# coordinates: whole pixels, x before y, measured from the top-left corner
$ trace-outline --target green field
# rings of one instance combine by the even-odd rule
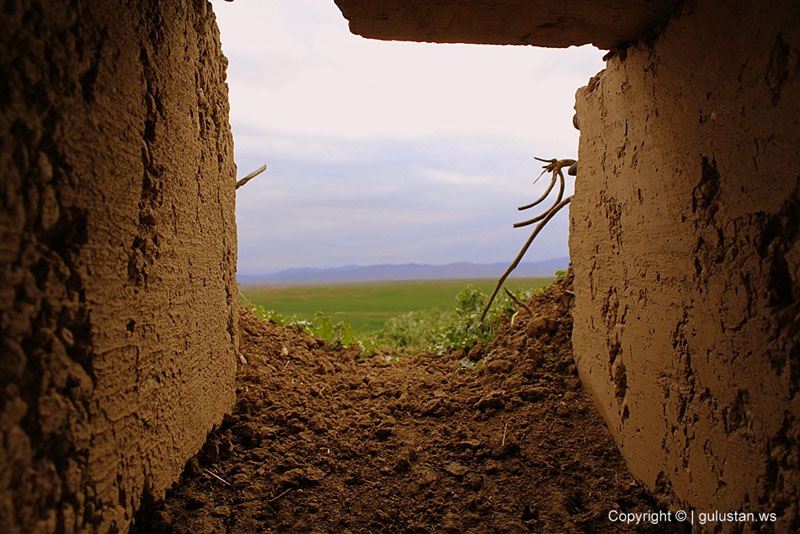
[[[267,310],[274,310],[283,315],[295,314],[310,320],[318,310],[329,315],[334,319],[348,322],[358,333],[367,334],[380,330],[388,318],[412,311],[436,308],[443,310],[452,310],[456,296],[468,283],[478,287],[488,294],[492,291],[496,283],[494,279],[472,280],[437,280],[349,283],[325,285],[257,287],[242,287],[242,294],[254,304],[263,306]],[[508,280],[505,285],[513,290],[525,290],[549,285],[554,278],[525,278]]]

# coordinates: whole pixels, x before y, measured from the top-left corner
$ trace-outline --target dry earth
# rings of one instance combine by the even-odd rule
[[[164,503],[151,504],[138,517],[137,530],[150,533],[386,533],[677,532],[674,525],[626,527],[608,522],[608,510],[649,511],[658,505],[630,476],[604,424],[580,386],[571,352],[571,279],[563,279],[530,303],[535,319],[521,313],[513,326],[506,324],[496,340],[465,355],[462,350],[442,357],[401,358],[391,364],[383,355],[360,359],[353,350],[335,349],[305,334],[262,321],[243,311],[241,318],[241,351],[248,363],[239,366],[236,408],[187,466],[179,484],[170,491]],[[464,368],[462,359],[477,361],[486,356],[489,360],[478,370]]]

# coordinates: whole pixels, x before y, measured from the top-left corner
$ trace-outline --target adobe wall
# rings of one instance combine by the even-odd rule
[[[666,19],[680,0],[651,0],[635,2],[628,0],[495,0],[488,2],[481,0],[438,0],[434,2],[422,0],[334,0],[349,24],[351,33],[374,39],[458,43],[529,45],[553,47],[566,47],[591,43],[602,49],[608,49],[640,38]]]
[[[581,126],[579,169],[571,212],[570,246],[575,275],[574,347],[582,382],[592,393],[633,473],[655,491],[672,491],[681,502],[700,511],[733,510],[776,511],[782,516],[777,532],[800,530],[800,311],[800,3],[783,1],[755,2],[688,1],[653,44],[640,43],[608,60],[607,69],[578,91],[576,107]]]
[[[236,342],[235,287],[236,244],[233,149],[229,126],[225,64],[213,15],[202,1],[9,1],[0,10],[0,170],[0,352],[0,524],[4,533],[88,532],[127,531],[134,510],[145,496],[158,497],[179,475],[187,459],[201,447],[209,430],[233,404]]]

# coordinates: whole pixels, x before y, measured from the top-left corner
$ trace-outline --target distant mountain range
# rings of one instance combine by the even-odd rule
[[[441,265],[414,264],[358,266],[354,265],[331,268],[302,268],[288,269],[268,274],[237,274],[238,282],[243,285],[264,285],[273,284],[289,285],[377,281],[418,280],[491,278],[499,278],[508,266],[508,263],[479,264],[463,262]],[[521,263],[511,275],[516,278],[553,276],[556,270],[566,269],[569,263],[569,258],[559,258],[539,262]]]

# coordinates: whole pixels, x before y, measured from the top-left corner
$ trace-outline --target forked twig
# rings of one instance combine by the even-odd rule
[[[235,189],[237,189],[243,186],[251,180],[265,171],[267,167],[266,163],[256,170],[250,173],[240,180],[236,182]]]
[[[560,160],[556,158],[548,159],[539,158],[534,156],[534,159],[541,162],[547,163],[547,165],[543,166],[543,170],[538,177],[534,180],[534,185],[538,180],[539,178],[547,172],[552,172],[556,171],[565,166],[570,166],[576,162],[576,160],[568,159],[564,159]]]
[[[549,160],[536,157],[534,159],[546,163],[543,167],[543,171],[539,178],[546,172],[552,172],[551,181],[545,193],[533,203],[517,208],[521,210],[528,209],[544,201],[552,190],[557,180],[559,181],[559,193],[553,205],[543,213],[531,219],[514,224],[515,229],[538,222],[538,224],[514,260],[499,279],[480,317],[480,321],[483,322],[493,302],[504,282],[519,263],[538,234],[551,219],[565,206],[570,203],[572,196],[562,199],[565,187],[565,180],[561,168],[570,167],[576,164],[576,160],[568,159],[558,159],[554,158]],[[512,300],[518,301],[512,296]],[[526,305],[525,309],[530,313]]]

